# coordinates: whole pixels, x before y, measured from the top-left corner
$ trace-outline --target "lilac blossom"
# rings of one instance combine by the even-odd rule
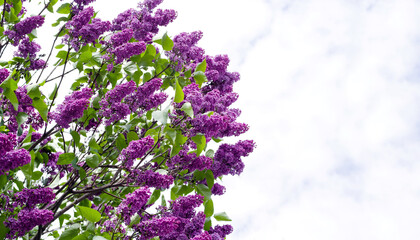
[[[160,189],[166,189],[170,187],[174,180],[172,176],[168,175],[164,175],[153,171],[151,170],[141,171],[137,169],[134,169],[131,175],[131,179],[134,179],[134,182],[138,185],[143,185]]]
[[[193,240],[212,240],[212,239],[211,235],[207,232],[206,231],[190,239]]]
[[[125,98],[125,102],[130,106],[130,111],[134,112],[145,103],[145,102],[153,93],[159,89],[162,84],[162,80],[158,78],[154,78],[147,82],[142,85],[139,86],[134,93],[130,95]]]
[[[31,157],[29,153],[26,149],[20,149],[16,150],[13,150],[5,153],[4,155],[0,156],[0,175],[1,175],[11,170],[16,168],[27,164],[31,162]]]
[[[217,225],[213,228],[211,227],[209,231],[210,234],[215,237],[217,237],[213,235],[218,235],[216,236],[221,238],[219,239],[225,239],[227,235],[233,232],[233,227],[231,225],[227,224],[225,225],[221,225],[223,226]]]
[[[22,209],[18,214],[16,219],[11,217],[7,219],[4,223],[6,227],[10,229],[10,231],[7,236],[8,238],[12,238],[15,236],[21,237],[25,235],[28,231],[32,230],[36,226],[41,225],[45,225],[53,220],[54,216],[53,212],[51,210],[43,209]]]
[[[55,120],[60,127],[68,128],[70,123],[75,120],[83,116],[83,112],[88,108],[89,104],[89,100],[93,93],[90,88],[85,88],[81,90],[73,92],[71,95],[67,96],[62,104],[58,105],[56,111],[51,114],[51,118]]]
[[[2,68],[1,70],[0,68],[0,83],[1,83],[5,80],[7,79],[10,74],[10,73],[6,68]]]
[[[187,235],[191,237],[198,235],[201,233],[204,226],[206,217],[204,213],[205,212],[199,212],[192,218],[190,219],[192,220],[185,225],[184,231],[186,234]]]
[[[37,52],[39,52],[41,48],[41,46],[33,41],[29,41],[29,37],[25,37],[20,43],[18,47],[18,51],[16,53],[15,51],[15,56],[21,57],[24,58],[28,57],[31,59],[35,58]]]
[[[240,141],[235,144],[221,144],[216,152],[214,157],[214,161],[211,167],[215,178],[220,176],[229,174],[232,175],[238,175],[242,172],[244,168],[244,164],[241,159],[241,157],[245,157],[249,155],[253,151],[255,147],[255,143],[251,140],[243,140],[245,141]]]
[[[203,91],[210,91],[214,89],[218,89],[222,94],[232,92],[233,88],[233,83],[238,81],[240,78],[239,73],[235,72],[232,73],[227,71],[228,66],[230,61],[227,55],[218,55],[214,57],[206,56],[207,69],[205,73],[208,80],[209,80],[209,84],[203,88]]]
[[[30,33],[35,29],[39,27],[43,24],[45,20],[43,16],[33,16],[25,19],[19,22],[14,26],[14,30],[8,30],[4,31],[4,34],[10,37],[8,38],[13,40],[13,45],[16,46],[18,45],[19,41],[25,37],[25,35]]]
[[[208,157],[204,156],[197,156],[196,153],[188,153],[187,150],[182,150],[176,155],[168,160],[167,166],[170,168],[175,169],[173,168],[188,169],[191,173],[195,170],[203,170],[208,169],[210,168],[212,163],[212,159]]]
[[[212,187],[211,191],[213,195],[222,195],[226,192],[226,188],[222,185],[218,183],[214,183],[213,187]]]
[[[148,136],[139,140],[131,141],[128,146],[128,147],[122,150],[120,155],[119,158],[127,168],[131,168],[133,164],[135,159],[143,157],[146,153],[148,151],[153,147],[154,141],[152,137]]]
[[[132,193],[126,195],[126,199],[123,200],[116,210],[116,213],[121,215],[124,221],[127,225],[130,223],[130,217],[141,210],[144,207],[148,200],[151,194],[149,189],[147,187],[143,187],[136,190]]]
[[[171,205],[172,207],[172,211],[173,215],[178,217],[185,218],[191,218],[195,215],[195,211],[194,209],[199,206],[203,203],[204,197],[200,195],[194,194],[196,195],[189,195],[180,197],[174,201],[173,201]]]
[[[3,155],[7,153],[6,152],[12,151],[16,142],[16,137],[14,134],[10,133],[8,134],[0,133],[0,156],[5,156]]]
[[[53,193],[53,189],[49,188],[30,189],[24,188],[23,190],[15,194],[16,202],[16,204],[21,206],[25,206],[29,208],[33,208],[36,204],[49,204],[55,198],[55,194]]]
[[[188,67],[191,62],[202,62],[204,59],[204,50],[196,45],[198,41],[202,38],[203,34],[201,31],[194,31],[196,32],[188,33],[184,32],[179,34],[175,36],[173,40],[174,46],[172,50],[166,53],[171,61],[178,63],[176,67],[177,70],[181,70],[182,66],[185,65]]]
[[[156,218],[149,220],[140,222],[138,225],[134,226],[134,229],[140,233],[141,235],[140,239],[151,239],[151,238],[159,236],[160,237],[164,237],[176,231],[179,226],[181,222],[177,217],[165,217],[157,219]]]
[[[119,64],[126,60],[135,55],[138,55],[142,53],[146,50],[146,44],[143,42],[128,42],[117,47],[111,52],[115,57],[115,64]]]
[[[122,31],[115,33],[112,35],[110,41],[113,47],[116,47],[124,44],[128,42],[133,36],[133,30],[131,29],[123,29]]]

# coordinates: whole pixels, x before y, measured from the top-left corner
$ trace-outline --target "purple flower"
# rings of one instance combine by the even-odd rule
[[[186,224],[185,227],[184,231],[188,236],[192,237],[200,234],[204,226],[206,217],[204,213],[205,212],[198,212],[191,220],[191,221]]]
[[[24,188],[23,190],[15,194],[16,201],[17,205],[24,206],[25,204],[28,208],[32,208],[37,204],[49,204],[55,198],[55,194],[53,193],[53,189],[49,188],[30,189]]]
[[[172,202],[172,211],[173,215],[178,217],[185,218],[191,218],[194,216],[195,212],[195,208],[199,206],[203,203],[204,197],[200,195],[194,194],[196,195],[189,195],[181,197]]]
[[[162,237],[166,236],[176,231],[181,221],[176,217],[162,217],[164,218],[154,219],[140,222],[137,226],[134,226],[135,230],[137,230],[141,235],[140,239],[150,239],[157,236]]]
[[[159,89],[162,84],[162,80],[158,78],[154,78],[147,82],[142,85],[139,86],[134,93],[130,95],[125,98],[125,102],[130,106],[131,111],[135,112],[139,107],[146,106],[145,103],[150,96],[156,91]],[[157,102],[162,100],[160,98],[165,95],[160,95],[160,97],[159,97]]]
[[[167,53],[171,61],[179,63],[176,68],[179,70],[181,69],[183,65],[187,65],[192,62],[202,62],[204,59],[204,50],[201,48],[196,46],[197,42],[202,38],[203,34],[201,31],[194,31],[196,32],[188,33],[184,32],[174,37],[173,42],[174,40],[174,46],[172,50]]]
[[[131,168],[133,164],[135,159],[143,157],[146,153],[148,151],[153,147],[154,141],[152,137],[148,136],[139,140],[131,141],[128,146],[128,147],[122,150],[118,160],[122,161],[127,168]]]
[[[223,185],[221,185],[218,183],[214,183],[213,187],[212,187],[211,191],[213,195],[223,195],[225,193],[226,189]]]
[[[124,44],[128,42],[132,38],[133,34],[133,30],[131,29],[125,29],[120,32],[114,33],[111,37],[110,42],[111,42],[113,47],[116,47]]]
[[[151,170],[141,171],[137,169],[134,169],[132,173],[132,177],[137,185],[143,185],[143,184],[148,187],[152,187],[160,189],[166,189],[170,187],[174,180],[172,176],[168,175],[163,175],[158,173]]]
[[[29,41],[29,37],[25,37],[20,43],[18,47],[18,51],[16,53],[15,51],[15,56],[25,58],[29,57],[31,59],[35,58],[38,51],[40,51],[41,47],[41,46],[33,41]]]
[[[112,52],[115,56],[115,64],[119,64],[123,62],[125,60],[135,55],[138,55],[142,53],[146,50],[146,44],[143,42],[129,42],[115,48]]]
[[[8,77],[10,73],[6,68],[2,68],[1,70],[0,68],[0,83],[1,83],[8,78]]]
[[[110,26],[110,22],[106,21],[101,21],[100,19],[96,18],[94,19],[93,19],[91,24],[84,25],[81,29],[77,31],[73,31],[73,37],[80,36],[83,41],[85,46],[88,43],[95,43],[95,42],[99,37],[101,35],[105,32],[109,30]]]
[[[136,90],[136,84],[133,80],[125,83],[116,86],[111,90],[106,93],[104,99],[99,102],[103,106],[111,105],[115,103],[120,103],[126,96],[130,94]]]
[[[61,127],[68,128],[70,123],[75,120],[83,116],[83,112],[88,108],[89,104],[89,100],[93,93],[90,88],[85,88],[80,91],[73,92],[70,96],[66,96],[64,101],[62,104],[58,105],[56,111],[51,114],[51,118],[55,120]]]
[[[139,107],[143,109],[145,111],[147,111],[153,108],[155,108],[164,103],[166,100],[168,96],[166,93],[162,92],[155,94],[152,95],[143,102]]]
[[[41,59],[36,59],[38,60],[33,60],[30,65],[29,70],[37,70],[45,68],[47,66],[45,61]]]
[[[212,163],[212,159],[208,157],[204,156],[197,156],[196,153],[189,153],[185,150],[181,150],[177,155],[168,160],[167,166],[171,169],[177,168],[184,169],[188,169],[191,173],[195,170],[203,170],[208,169],[210,168]]]
[[[233,83],[238,81],[240,78],[239,73],[235,72],[231,73],[226,70],[228,66],[230,61],[227,55],[218,55],[214,57],[206,56],[207,68],[205,73],[208,80],[209,80],[209,84],[202,89],[207,92],[212,90],[217,89],[223,94],[230,92],[232,93]]]
[[[229,174],[234,175],[238,175],[243,172],[244,164],[241,160],[241,157],[245,157],[249,155],[253,151],[255,147],[255,143],[251,140],[246,140],[244,141],[240,141],[233,145],[229,144],[221,144],[216,152],[214,157],[214,161],[212,167],[211,166],[215,178],[220,176]]]
[[[212,239],[211,235],[207,232],[206,231],[190,239],[193,240],[212,240]]]
[[[9,38],[13,40],[13,45],[16,46],[19,42],[19,41],[25,37],[25,35],[31,33],[34,29],[39,27],[43,24],[45,20],[43,16],[33,16],[25,19],[14,25],[14,30],[8,30],[3,33],[9,37]]]
[[[221,225],[217,225],[213,228],[210,228],[209,233],[213,236],[217,234],[220,239],[225,239],[227,235],[233,232],[233,227],[231,225],[227,224],[226,225],[219,226]]]
[[[126,199],[123,200],[116,210],[116,213],[121,215],[124,221],[127,225],[130,223],[130,217],[141,210],[144,207],[148,200],[151,194],[149,189],[145,187],[143,187],[136,190],[132,193],[126,195]]]
[[[26,149],[20,149],[16,150],[13,150],[8,152],[1,156],[0,157],[0,175],[1,175],[11,170],[16,168],[27,164],[31,162],[31,157],[29,153]]]
[[[36,226],[41,225],[45,225],[53,220],[53,212],[49,210],[45,209],[22,209],[18,214],[16,219],[11,217],[7,219],[4,223],[6,227],[10,229],[10,231],[7,236],[8,238],[12,238],[15,236],[21,237],[31,230]]]
[[[0,133],[0,156],[4,156],[6,153],[7,152],[12,151],[16,142],[16,137],[15,135],[10,133],[8,134]]]

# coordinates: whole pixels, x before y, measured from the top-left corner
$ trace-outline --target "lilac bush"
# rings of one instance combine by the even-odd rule
[[[172,38],[159,30],[175,20],[178,14],[175,10],[158,8],[163,0],[143,0],[136,7],[117,14],[114,19],[100,20],[91,4],[95,0],[52,0],[41,2],[38,9],[31,9],[32,16],[27,12],[25,0],[3,0],[0,6],[0,95],[0,239],[159,239],[163,240],[182,239],[209,240],[226,239],[233,230],[232,226],[223,222],[231,220],[225,212],[214,213],[213,199],[230,190],[221,182],[224,175],[241,175],[245,166],[243,161],[256,147],[252,140],[231,140],[227,143],[221,142],[227,138],[241,136],[250,126],[237,120],[242,110],[232,107],[239,96],[234,90],[234,83],[240,79],[239,74],[228,70],[229,58],[225,55],[208,56],[197,44],[204,34],[200,31],[175,34]],[[37,39],[36,30],[44,26],[46,19],[55,19],[52,46],[46,46]]]

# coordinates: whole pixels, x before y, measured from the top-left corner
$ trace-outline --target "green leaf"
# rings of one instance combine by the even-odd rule
[[[43,174],[43,172],[39,171],[34,171],[36,172],[33,172],[32,177],[33,181],[34,179],[35,181],[40,179]]]
[[[53,91],[52,91],[49,97],[50,100],[53,100],[55,96],[58,89],[58,85],[56,83]]]
[[[183,101],[184,99],[184,94],[182,88],[179,83],[177,79],[176,80],[175,96],[174,101],[177,103],[179,103]]]
[[[165,33],[162,38],[162,46],[165,51],[169,51],[172,50],[172,49],[174,45],[173,41],[169,38],[167,34]]]
[[[207,185],[210,190],[211,190],[214,184],[214,175],[212,171],[210,170],[206,170],[205,175]]]
[[[76,146],[78,146],[80,142],[80,137],[79,133],[73,130],[71,130],[70,133],[71,134],[73,139]]]
[[[3,93],[12,104],[15,110],[19,109],[18,108],[19,103],[14,91],[17,90],[17,81],[14,81],[9,75],[9,78],[4,81],[0,84],[0,87],[4,89]]]
[[[147,205],[155,203],[159,198],[161,193],[160,189],[155,189],[148,201],[147,204]]]
[[[73,238],[72,240],[88,240],[90,235],[90,233],[88,232],[83,232],[83,233]]]
[[[14,1],[13,7],[15,11],[15,13],[20,13],[20,12],[22,8],[22,4],[21,0],[17,0],[19,1]]]
[[[206,217],[210,217],[212,216],[214,212],[214,208],[213,201],[211,199],[207,200],[204,204],[204,212],[206,216]]]
[[[99,222],[101,218],[101,214],[96,210],[92,208],[87,207],[79,206],[79,210],[80,210],[82,216],[86,218],[88,220],[94,223]]]
[[[92,240],[108,240],[108,239],[102,236],[94,236]]]
[[[195,71],[200,71],[204,73],[206,71],[207,63],[206,64],[206,59],[203,60],[203,61],[196,66]]]
[[[199,135],[194,136],[191,138],[197,146],[196,155],[199,156],[204,149],[206,145],[206,139],[204,135],[199,134]]]
[[[89,167],[94,168],[98,167],[100,163],[100,158],[95,154],[93,154],[86,157],[86,162]]]
[[[155,111],[152,113],[152,117],[156,120],[163,124],[166,124],[168,120],[169,116],[168,117],[169,109],[170,106],[168,105],[166,108],[160,111]]]
[[[120,151],[125,148],[127,147],[127,145],[124,135],[120,133],[117,138],[116,141],[116,146]]]
[[[69,3],[65,3],[63,4],[57,9],[57,13],[64,14],[69,14],[70,12],[70,5]]]
[[[214,156],[214,150],[210,149],[206,151],[205,156],[211,158],[215,157]]]
[[[198,193],[203,196],[204,196],[205,200],[209,200],[211,197],[211,191],[206,185],[202,184],[198,184],[196,187],[196,189],[197,193]]]
[[[41,97],[41,93],[39,89],[39,85],[31,85],[27,87],[27,95],[32,99],[36,98],[40,98]]]
[[[101,154],[102,150],[102,147],[99,146],[95,140],[95,139],[92,138],[89,142],[89,146],[91,149],[95,149],[99,151]]]
[[[26,122],[29,116],[27,116],[29,115],[23,112],[19,112],[16,117],[17,122],[19,126],[25,122]]]
[[[4,175],[0,175],[0,189],[1,189],[6,185],[8,181],[7,180],[7,176],[3,174]]]
[[[76,224],[71,226],[62,233],[59,239],[60,240],[71,240],[79,234],[80,230],[80,224]]]
[[[85,50],[87,51],[84,51],[80,54],[79,61],[85,63],[89,61],[92,57],[92,52],[89,50]]]
[[[32,105],[39,113],[42,118],[46,123],[47,120],[48,111],[48,107],[45,103],[43,99],[44,98],[34,98],[33,101]]]
[[[213,218],[214,217],[217,221],[232,221],[229,217],[225,212],[223,212],[219,213],[214,214]]]
[[[5,237],[8,231],[9,230],[5,227],[4,222],[6,219],[6,215],[4,214],[3,216],[3,213],[0,217],[0,239],[5,239]]]
[[[202,84],[207,81],[207,79],[204,73],[205,72],[199,71],[195,71],[193,75],[194,79],[201,89]]]
[[[60,154],[58,159],[57,161],[57,165],[64,165],[71,164],[75,157],[75,154],[73,153],[64,153]]]
[[[186,103],[185,102],[181,108],[181,110],[183,110],[189,117],[194,118],[194,113],[191,103],[187,102]]]
[[[209,217],[207,217],[205,221],[204,228],[205,231],[209,231],[211,226],[212,226],[211,218]]]

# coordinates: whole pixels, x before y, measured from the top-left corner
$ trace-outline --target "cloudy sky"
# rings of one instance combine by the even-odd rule
[[[202,30],[205,35],[200,44],[211,55],[228,53],[231,58],[230,70],[240,72],[242,77],[234,89],[241,94],[236,106],[243,110],[241,120],[250,124],[250,131],[241,138],[255,139],[259,147],[246,160],[246,169],[240,177],[226,177],[227,194],[216,199],[216,211],[227,211],[233,220],[235,231],[228,239],[235,240],[267,239],[292,240],[320,239],[325,240],[417,239],[420,234],[420,128],[420,82],[419,78],[420,32],[418,27],[420,7],[420,1],[400,0],[367,1],[359,0],[305,0],[299,1],[265,0],[167,0],[161,8],[175,8],[180,16],[167,30],[170,37],[182,31]],[[135,5],[136,1],[124,0],[124,7],[110,0],[107,6],[98,0],[96,4],[101,16],[115,16],[116,12]]]
[[[215,200],[216,212],[226,211],[233,220],[234,232],[228,239],[233,240],[269,239],[290,240],[322,239],[327,240],[417,239],[420,234],[420,98],[420,29],[418,25],[420,18],[420,2],[407,0],[301,0],[297,1],[275,0],[166,0],[162,7],[178,10],[179,17],[167,30],[170,37],[184,31],[203,30],[204,36],[200,44],[209,55],[229,54],[231,61],[230,70],[240,72],[242,77],[234,89],[241,95],[236,105],[244,111],[240,119],[252,127],[241,139],[254,139],[259,146],[252,155],[245,159],[246,167],[241,177],[228,177],[223,180],[228,192]],[[112,19],[119,12],[137,5],[133,0],[98,0],[94,5],[102,19]]]

